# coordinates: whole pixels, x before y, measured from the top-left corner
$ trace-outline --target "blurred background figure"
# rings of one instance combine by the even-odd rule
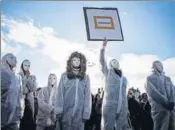
[[[95,121],[96,123],[95,118],[96,120],[95,115],[96,117],[95,108],[95,96],[92,94],[91,93],[92,99],[92,105],[91,112],[90,119],[86,121],[85,126],[85,130],[93,130],[95,126]]]
[[[153,130],[153,121],[151,115],[151,106],[148,100],[148,97],[146,93],[143,93],[141,96],[141,103],[140,103],[142,110],[143,114],[142,115],[142,130]]]
[[[95,126],[96,124],[96,129],[94,130],[101,130],[101,124],[102,110],[102,105],[104,93],[102,91],[102,96],[98,99],[95,105],[96,119],[96,123]]]
[[[142,111],[141,107],[139,103],[135,98],[133,93],[130,89],[130,91],[128,91],[128,107],[130,115],[131,124],[132,124],[134,130],[141,130],[142,121],[141,117],[142,115]]]
[[[20,97],[19,95],[20,85],[18,77],[15,75],[14,68],[16,67],[17,61],[16,57],[13,54],[9,53],[5,55],[4,55],[1,60],[1,130],[19,130],[20,116]]]

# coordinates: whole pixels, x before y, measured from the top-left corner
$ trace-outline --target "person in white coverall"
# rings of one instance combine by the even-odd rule
[[[1,60],[1,129],[4,130],[19,130],[20,114],[20,103],[19,96],[20,84],[18,79],[16,75],[15,76],[14,68],[16,67],[17,61],[16,57],[13,54],[9,53],[5,55],[4,55]]]
[[[24,60],[21,64],[20,72],[18,74],[20,81],[20,115],[21,119],[20,126],[20,130],[34,130],[35,128],[34,111],[34,93],[36,90],[37,86],[36,77],[30,74],[30,61],[28,60]]]
[[[164,74],[163,70],[163,66],[161,62],[159,61],[155,61],[152,66],[153,70],[153,73],[147,77],[147,80],[145,86],[146,90],[148,94],[151,106],[152,117],[154,122],[154,130],[175,130],[174,123],[173,123],[175,119],[172,118],[174,118],[173,116],[174,102],[175,104],[173,90],[173,85],[170,78]]]
[[[56,115],[54,115],[54,106],[55,100],[56,98],[54,97],[55,95],[57,83],[57,78],[55,74],[50,74],[48,78],[48,83],[47,87],[42,88],[39,92],[38,95],[38,106],[39,106],[37,118],[37,129],[35,130],[44,130],[45,128],[49,128],[54,127],[56,120]]]
[[[102,71],[105,77],[105,82],[104,95],[102,107],[102,116],[101,129],[104,130],[114,130],[115,127],[115,130],[127,130],[128,128],[128,104],[126,92],[127,82],[126,78],[123,75],[121,71],[120,69],[119,71],[119,64],[117,60],[115,59],[111,60],[110,63],[110,69],[107,68],[107,66],[104,55],[105,51],[105,48],[107,44],[107,40],[105,39],[103,43],[103,49],[101,49],[100,56],[100,61],[102,69]]]
[[[67,71],[61,75],[61,78],[57,89],[55,111],[57,115],[57,119],[62,121],[61,122],[62,130],[84,130],[84,124],[86,120],[89,120],[91,112],[92,101],[91,96],[90,82],[89,77],[86,73],[86,59],[84,55],[78,52],[73,52],[75,53],[72,53],[67,62]]]

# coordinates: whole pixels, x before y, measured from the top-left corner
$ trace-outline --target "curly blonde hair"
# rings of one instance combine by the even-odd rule
[[[67,68],[66,66],[67,77],[70,79],[77,77],[81,79],[83,79],[86,73],[86,63],[87,61],[85,55],[82,54],[82,53],[75,51],[77,52],[74,52],[70,55],[68,60],[67,61]],[[75,56],[76,57],[80,58],[80,70],[78,74],[76,75],[73,73],[72,68],[73,70],[72,65],[72,60]]]

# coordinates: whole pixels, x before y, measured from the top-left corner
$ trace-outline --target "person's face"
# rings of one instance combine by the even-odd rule
[[[30,67],[30,62],[28,61],[24,61],[23,63],[23,67],[24,71],[29,71]]]
[[[7,56],[7,62],[12,68],[16,67],[17,61],[16,57],[14,55],[10,54]]]
[[[54,75],[50,75],[49,77],[49,81],[48,81],[50,85],[55,85],[57,80],[56,76]]]
[[[110,61],[110,64],[111,68],[115,69],[119,69],[119,62],[115,59],[114,59]]]
[[[130,90],[128,93],[128,98],[133,98],[133,94]]]
[[[154,66],[154,70],[155,69],[159,72],[163,72],[163,66],[161,62],[156,62]]]
[[[72,63],[73,67],[80,67],[80,58],[76,57],[75,57],[73,58],[72,59]]]
[[[148,100],[148,98],[147,94],[143,94],[143,100],[146,101]]]

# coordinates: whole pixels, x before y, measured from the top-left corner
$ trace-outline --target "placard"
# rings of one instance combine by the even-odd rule
[[[83,7],[86,28],[87,36],[88,41],[103,41],[105,37],[109,41],[124,41],[124,39],[122,30],[119,16],[118,9],[116,8],[101,8],[87,7]]]

